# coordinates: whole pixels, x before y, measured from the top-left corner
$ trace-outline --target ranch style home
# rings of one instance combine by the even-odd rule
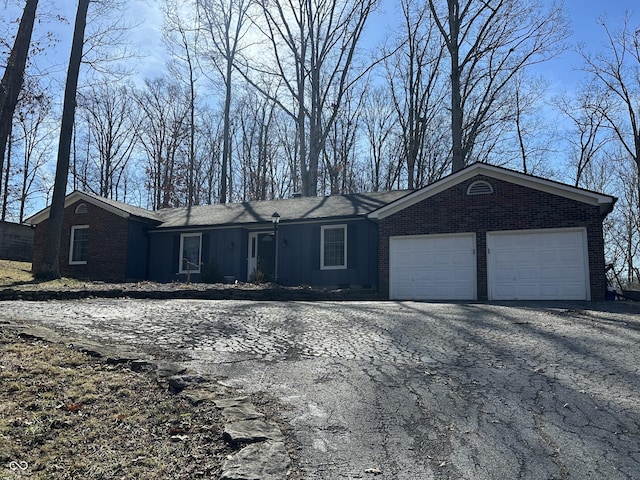
[[[76,190],[66,197],[59,272],[64,276],[114,282],[145,280],[161,282],[184,281],[275,281],[282,285],[374,289],[381,298],[429,300],[603,300],[606,292],[603,221],[617,200],[613,197],[491,165],[476,163],[416,191],[396,191],[174,208],[150,211]],[[33,267],[36,271],[43,255],[49,212],[48,207],[26,220],[35,227]]]

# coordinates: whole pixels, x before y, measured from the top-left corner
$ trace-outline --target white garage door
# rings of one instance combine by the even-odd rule
[[[590,298],[589,289],[586,233],[584,229],[579,230],[537,231],[500,233],[496,232],[487,234],[488,287],[489,300],[586,300]]]
[[[476,275],[475,234],[449,235],[399,236],[390,238],[389,276],[391,299],[440,300],[472,300],[476,298]]]

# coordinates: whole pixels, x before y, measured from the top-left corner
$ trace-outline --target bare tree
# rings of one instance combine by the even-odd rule
[[[381,86],[365,90],[362,122],[367,143],[369,170],[369,185],[367,190],[376,192],[385,189],[385,160],[391,158],[395,120],[395,110],[393,102],[389,100],[388,91]]]
[[[195,187],[196,153],[195,149],[196,141],[196,95],[198,46],[200,29],[198,27],[196,18],[185,19],[185,11],[191,7],[191,1],[184,1],[166,0],[164,11],[164,41],[171,54],[172,58],[168,65],[170,71],[175,78],[184,79],[188,90],[189,98],[189,135],[188,156],[189,162],[187,180],[187,206],[194,205],[196,196]]]
[[[0,182],[4,168],[5,152],[12,127],[14,112],[23,83],[24,73],[38,4],[38,0],[27,0],[23,12],[16,37],[0,84]]]
[[[247,14],[252,0],[197,0],[201,19],[207,33],[208,50],[207,55],[224,86],[223,115],[223,138],[222,161],[219,202],[226,203],[228,199],[228,189],[229,169],[231,161],[231,105],[233,97],[233,75],[236,59],[240,52],[242,47],[243,38],[247,30]]]
[[[59,257],[68,172],[76,104],[76,95],[83,48],[84,34],[90,0],[79,0],[74,29],[70,59],[66,82],[56,170],[52,203],[50,207],[44,256],[37,272],[35,272],[37,278],[44,279],[60,278]]]
[[[132,108],[133,94],[127,86],[119,86],[106,83],[91,86],[88,91],[80,93],[78,102],[87,130],[90,148],[86,161],[94,165],[93,170],[98,173],[97,183],[91,188],[99,195],[117,200],[122,199],[124,192],[119,192],[120,182],[130,160],[137,138],[138,121]]]
[[[18,218],[20,223],[24,220],[26,207],[31,196],[40,188],[40,171],[49,159],[49,151],[54,139],[53,130],[49,122],[52,104],[51,98],[48,92],[40,89],[36,86],[29,86],[28,94],[23,96],[18,106],[17,125],[20,132],[22,148],[22,161],[17,171],[18,181]]]
[[[356,155],[357,137],[364,98],[361,92],[350,90],[345,96],[343,107],[333,123],[326,140],[322,156],[325,175],[324,188],[324,194],[328,191],[330,195],[353,193],[357,189],[354,174],[356,166]]]
[[[260,96],[255,92],[248,92],[242,99],[236,115],[238,126],[237,144],[236,149],[241,164],[240,177],[243,192],[242,201],[273,199],[274,195],[274,184],[275,180],[273,166],[278,161],[276,152],[278,147],[277,136],[275,132],[277,118],[275,105],[271,101]]]
[[[198,124],[198,130],[196,138],[196,167],[194,181],[195,185],[194,200],[194,204],[213,204],[217,202],[219,191],[220,170],[222,145],[221,133],[222,129],[222,122],[219,117],[219,113],[210,106],[201,106],[199,113],[201,120]]]
[[[597,110],[604,119],[617,144],[623,153],[619,158],[617,169],[623,172],[621,176],[624,180],[621,189],[628,198],[627,207],[631,209],[627,216],[624,232],[627,238],[627,246],[625,250],[625,260],[628,279],[632,278],[636,269],[637,256],[640,243],[640,234],[638,227],[638,205],[636,201],[640,196],[640,83],[638,79],[638,71],[640,67],[640,28],[630,25],[631,17],[627,14],[623,20],[622,29],[616,33],[611,31],[603,19],[598,20],[607,37],[606,50],[596,55],[589,54],[583,46],[579,50],[585,62],[584,70],[602,87],[607,97],[607,101],[599,102]]]
[[[407,186],[410,190],[416,187],[416,167],[419,163],[424,165],[427,161],[421,157],[431,154],[426,148],[426,142],[440,137],[436,133],[440,126],[446,92],[446,83],[442,81],[445,50],[444,44],[428,9],[418,0],[401,0],[402,18],[402,26],[400,34],[401,44],[394,55],[390,56],[385,63],[387,81],[397,114],[397,122],[400,128],[403,156],[406,162]],[[444,157],[441,161],[446,162],[448,158]]]
[[[548,85],[543,78],[521,72],[513,77],[513,81],[509,89],[511,101],[506,106],[507,127],[505,145],[502,150],[504,157],[515,159],[507,165],[520,169],[524,173],[540,175],[551,175],[552,171],[549,161],[549,156],[552,150],[552,139],[557,137],[558,132],[554,123],[546,113],[547,104],[545,98]]]
[[[181,86],[162,77],[154,80],[148,80],[144,83],[146,88],[135,93],[136,104],[142,113],[139,132],[139,139],[148,156],[147,171],[147,187],[151,200],[152,209],[158,209],[183,205],[188,202],[181,196],[181,190],[186,190],[186,182],[183,174],[187,169],[184,165],[180,165],[182,149],[188,136],[189,95]]]
[[[635,164],[636,173],[640,173],[640,95],[640,84],[637,74],[640,64],[640,28],[634,28],[629,25],[630,17],[625,16],[622,30],[616,34],[609,29],[604,20],[599,21],[608,38],[607,51],[594,56],[587,53],[584,48],[579,49],[585,61],[584,70],[591,74],[596,81],[600,83],[610,97],[610,101],[603,105],[608,108],[598,108],[606,120],[609,127],[619,143]],[[636,186],[640,192],[640,183]]]
[[[140,22],[125,16],[129,2],[125,0],[90,0],[91,7],[88,11],[87,23],[84,40],[82,63],[88,67],[83,71],[86,77],[97,77],[97,82],[104,82],[106,77],[110,83],[119,82],[133,73],[132,60],[137,57],[137,53],[131,50],[128,34],[138,26]]]
[[[608,111],[608,93],[591,83],[586,85],[572,98],[566,96],[560,97],[557,101],[557,105],[565,117],[570,120],[571,128],[568,133],[567,140],[571,148],[570,155],[571,166],[574,171],[574,185],[592,188],[594,186],[583,183],[585,173],[589,171],[593,162],[604,150],[611,138],[605,124],[606,120],[604,112]]]
[[[501,103],[507,88],[517,74],[532,65],[547,60],[558,53],[568,33],[561,6],[554,4],[545,12],[540,0],[489,0],[480,2],[472,0],[428,0],[428,5],[437,26],[444,40],[450,59],[452,170],[457,172],[473,159],[478,139],[486,127],[496,120],[495,115],[502,116]]]
[[[265,21],[256,24],[271,48],[259,55],[263,60],[252,58],[252,64],[243,66],[243,75],[263,94],[278,104],[296,123],[299,171],[303,196],[316,196],[318,188],[319,160],[329,133],[340,112],[346,93],[367,72],[367,68],[360,68],[357,74],[354,73],[357,50],[369,15],[377,6],[379,0],[300,0],[282,1],[258,0]],[[281,88],[273,89],[278,84]]]

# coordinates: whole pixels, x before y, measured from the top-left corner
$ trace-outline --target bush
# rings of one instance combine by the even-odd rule
[[[201,275],[201,281],[204,283],[222,283],[223,280],[223,276],[220,272],[217,262],[215,260],[211,260],[202,266]]]

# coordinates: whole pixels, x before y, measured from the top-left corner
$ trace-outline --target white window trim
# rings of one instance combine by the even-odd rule
[[[325,225],[321,226],[320,258],[320,266],[321,270],[334,270],[347,269],[347,224],[340,224],[338,225]],[[325,251],[324,244],[324,235],[325,229],[338,229],[341,228],[344,230],[344,261],[343,265],[325,266],[324,251]]]
[[[73,257],[75,240],[75,234],[76,230],[85,229],[89,229],[89,225],[75,225],[71,227],[70,243],[69,248],[69,265],[82,265],[87,264],[87,260],[79,261],[73,261]]]
[[[181,234],[180,238],[179,261],[179,274],[196,273],[200,273],[201,268],[202,256],[202,233],[190,233],[188,234]],[[188,237],[199,237],[198,263],[197,268],[187,270],[183,268],[184,259],[183,255],[184,251],[183,249],[184,245],[184,239]]]

